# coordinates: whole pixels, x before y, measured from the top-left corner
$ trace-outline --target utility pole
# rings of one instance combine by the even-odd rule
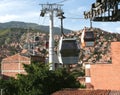
[[[45,17],[43,16],[47,13],[49,13],[50,20],[49,21],[50,25],[49,26],[49,58],[50,70],[55,70],[55,63],[54,54],[55,56],[54,47],[54,37],[53,24],[53,20],[54,12],[58,13],[62,11],[61,8],[62,5],[60,4],[39,4],[42,6],[42,10],[41,11],[40,16]]]

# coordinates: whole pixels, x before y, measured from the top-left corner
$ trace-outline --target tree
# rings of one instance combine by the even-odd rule
[[[3,91],[3,93],[6,93],[2,95],[18,95],[18,91],[17,93],[18,89],[18,87],[16,79],[12,78],[10,78],[7,80],[0,79],[0,89],[4,90]]]
[[[5,88],[6,90],[6,95],[10,95],[11,94],[12,95],[49,95],[56,91],[60,90],[64,88],[79,88],[80,86],[79,82],[77,82],[75,77],[64,68],[60,68],[54,71],[50,70],[49,71],[49,66],[47,64],[39,63],[33,63],[29,65],[25,65],[24,63],[24,67],[27,73],[26,75],[20,74],[18,75],[17,79],[15,79],[11,81],[7,81],[7,83],[1,88]],[[12,90],[10,94],[9,94],[8,93],[7,91],[9,91]],[[13,90],[14,88],[14,92]],[[9,84],[11,85],[8,85]]]

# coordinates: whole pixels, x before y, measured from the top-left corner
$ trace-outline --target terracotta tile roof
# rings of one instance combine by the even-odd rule
[[[2,61],[4,62],[11,61],[25,60],[25,61],[28,60],[29,62],[30,58],[23,56],[19,55],[21,54],[16,54],[12,56],[10,56],[8,57],[3,59]],[[13,60],[13,59],[14,59],[15,60]]]
[[[112,91],[108,94],[111,95],[120,95],[120,91]]]
[[[116,91],[106,90],[84,90],[74,89],[70,89],[68,90],[64,90],[58,91],[52,94],[53,95],[120,95],[120,91]]]

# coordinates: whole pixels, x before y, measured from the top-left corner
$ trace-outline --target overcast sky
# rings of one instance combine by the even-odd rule
[[[95,0],[0,0],[0,23],[2,23],[12,21],[21,21],[25,22],[36,23],[40,25],[45,25],[49,26],[49,18],[47,14],[46,13],[45,17],[40,17],[40,14],[41,6],[38,4],[57,3],[63,2],[60,4],[63,4],[62,8],[64,12],[64,16],[66,16],[66,19],[64,19],[64,28],[70,29],[73,30],[80,30],[84,28],[85,26],[88,27],[90,26],[90,24],[89,20],[85,20],[83,16],[83,12],[86,11],[90,10],[92,2],[93,3],[97,1]],[[93,27],[101,28],[102,29],[106,31],[113,32],[115,32],[120,33],[120,22],[93,22]],[[56,27],[60,27],[60,20],[56,17],[54,17],[54,26]]]

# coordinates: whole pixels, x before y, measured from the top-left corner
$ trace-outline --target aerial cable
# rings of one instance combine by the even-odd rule
[[[66,19],[82,19],[80,20],[84,19],[82,20],[88,20],[84,18],[74,17],[66,17]],[[50,16],[43,16],[47,18],[48,17]],[[54,17],[56,17],[55,15]]]
[[[70,17],[66,17],[66,19],[83,19],[85,18],[80,18]]]
[[[62,3],[66,1],[69,1],[67,0],[61,0],[63,1],[55,2],[55,4]]]

